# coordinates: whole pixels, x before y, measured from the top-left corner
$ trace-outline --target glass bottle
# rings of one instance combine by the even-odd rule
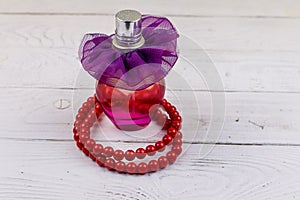
[[[117,128],[122,130],[131,131],[143,129],[150,123],[151,119],[149,113],[150,109],[155,105],[160,104],[165,94],[165,82],[163,78],[161,80],[142,90],[130,90],[118,88],[117,86],[110,86],[98,80],[96,84],[96,96],[104,112]],[[139,12],[131,10],[124,10],[116,13],[116,33],[113,39],[113,44],[114,48],[125,49],[123,50],[131,49],[135,49],[140,47],[145,43],[141,33],[141,15]]]

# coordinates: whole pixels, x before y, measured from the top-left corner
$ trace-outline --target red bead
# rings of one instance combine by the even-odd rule
[[[144,174],[148,172],[148,165],[144,162],[143,162],[139,164],[137,168],[139,174]]]
[[[163,114],[164,115],[162,115],[157,119],[157,123],[162,126],[164,123],[165,125],[166,120],[167,122],[168,117],[167,116]]]
[[[108,146],[106,147],[105,147],[103,151],[103,155],[106,157],[110,157],[113,156],[114,152],[114,149],[112,147]]]
[[[176,153],[173,151],[169,151],[166,156],[169,162],[170,163],[174,163],[176,161],[177,157]]]
[[[89,127],[91,127],[93,123],[88,119],[86,119],[88,118],[84,119],[83,123],[87,125]]]
[[[104,155],[99,155],[101,156],[96,157],[96,161],[99,166],[103,166],[106,160],[106,157],[102,156]]]
[[[104,164],[105,167],[110,170],[114,170],[115,165],[115,161],[111,158],[110,158],[106,159],[106,160]]]
[[[173,121],[171,125],[171,126],[177,130],[180,130],[181,128],[181,123],[178,121]]]
[[[86,109],[90,108],[90,104],[88,102],[84,102],[82,106],[82,108],[88,108]]]
[[[161,104],[164,108],[168,102],[166,99],[163,99],[161,102]]]
[[[151,160],[148,164],[148,168],[150,172],[154,172],[158,170],[159,168],[159,163],[155,160]]]
[[[79,112],[76,116],[76,120],[81,121],[84,119],[85,115],[80,113]]]
[[[156,150],[159,152],[160,152],[164,151],[166,146],[164,142],[160,141],[159,141],[155,143]]]
[[[182,153],[182,149],[181,145],[176,145],[172,147],[172,151],[174,151],[177,155],[177,156],[181,154]]]
[[[120,161],[115,164],[115,170],[120,173],[126,172],[125,171],[126,166],[124,162]]]
[[[74,133],[78,133],[79,129],[80,128],[75,126],[73,129],[73,133],[76,134]]]
[[[91,150],[92,150],[95,144],[96,144],[94,140],[92,139],[88,139],[85,143],[85,148],[90,151]]]
[[[90,140],[90,138],[89,134],[85,133],[79,133],[79,137],[82,143],[85,143],[89,138]]]
[[[180,116],[175,116],[170,118],[172,118],[172,121],[177,121],[182,122],[182,117]]]
[[[178,138],[175,138],[173,141],[174,145],[182,145],[182,139]]]
[[[77,141],[79,140],[79,134],[77,132],[76,134],[74,134],[73,138],[76,142]]]
[[[162,111],[158,109],[158,111],[157,109],[153,117],[153,120],[157,121],[162,115]]]
[[[100,144],[95,144],[93,148],[93,150],[92,150],[94,155],[100,155],[103,151],[103,146]]]
[[[116,150],[113,155],[114,159],[118,161],[122,160],[124,157],[124,152],[121,150]]]
[[[146,153],[145,149],[141,148],[138,148],[136,151],[136,156],[138,159],[142,159],[145,158],[146,154]]]
[[[149,145],[146,147],[146,151],[149,156],[151,156],[155,155],[156,151],[156,147],[153,145]]]
[[[171,144],[173,140],[173,137],[167,134],[163,137],[163,142],[167,145]]]
[[[90,128],[80,128],[80,132],[83,133],[88,133],[86,134],[90,135]]]
[[[176,107],[175,106],[171,106],[169,109],[169,112],[173,113],[177,111]]]
[[[82,120],[77,120],[74,122],[74,126],[77,127],[81,127]]]
[[[175,112],[171,112],[171,114],[170,114],[172,119],[181,115],[179,113],[178,111],[173,111]]]
[[[136,173],[137,167],[135,163],[133,162],[129,162],[126,166],[126,170],[129,174],[133,174]]]
[[[76,143],[77,146],[81,151],[83,147],[83,145],[80,141],[80,140],[77,142]]]
[[[181,132],[179,131],[178,130],[177,134],[174,139],[182,139],[182,137],[183,137]]]
[[[174,128],[172,127],[167,130],[167,134],[173,137],[174,138],[176,136],[177,132],[178,131]]]
[[[172,105],[168,102],[169,103],[166,103],[165,107],[164,105],[165,110],[169,111],[169,110]]]
[[[91,153],[89,153],[89,157],[94,161],[96,161],[96,157]]]
[[[169,163],[169,162],[166,156],[163,156],[159,157],[158,161],[160,168],[165,168]]]
[[[125,152],[125,156],[126,160],[131,161],[135,159],[136,153],[132,150],[128,150]]]
[[[163,125],[163,130],[165,130],[169,128],[170,128],[171,124],[171,120],[169,119],[168,118],[165,122],[164,127]]]
[[[86,115],[88,111],[88,109],[84,107],[83,107],[79,109],[78,114],[81,114]]]
[[[93,97],[89,97],[87,100],[87,102],[91,103],[95,103],[95,98]]]
[[[89,156],[89,150],[84,147],[83,146],[82,151],[86,156]]]

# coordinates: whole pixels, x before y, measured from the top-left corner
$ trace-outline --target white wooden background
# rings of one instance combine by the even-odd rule
[[[276,199],[300,199],[300,46],[300,2],[296,0],[224,0],[146,1],[124,0],[120,1],[80,0],[0,0],[0,186],[0,200],[35,199],[179,199],[231,200]],[[73,108],[57,109],[57,102],[61,99],[72,102],[73,92],[77,89],[74,84],[81,68],[77,58],[77,49],[84,32],[104,32],[109,33],[113,31],[113,14],[124,8],[133,8],[145,13],[167,15],[181,32],[197,41],[208,53],[218,69],[224,83],[226,99],[226,112],[224,129],[218,141],[204,141],[200,138],[185,137],[185,145],[190,147],[176,163],[165,170],[145,176],[132,176],[113,173],[99,167],[81,154],[75,146],[72,138]],[[199,149],[214,145],[210,154],[203,158],[199,158]],[[134,141],[116,141],[112,144],[123,145],[134,144]],[[195,94],[202,97],[212,91],[198,90]],[[194,122],[187,117],[186,126]],[[204,127],[207,122],[205,118],[200,121]]]

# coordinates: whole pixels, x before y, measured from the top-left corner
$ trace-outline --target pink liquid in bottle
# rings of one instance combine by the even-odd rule
[[[149,113],[150,108],[155,105],[160,104],[164,96],[165,92],[165,83],[164,79],[157,82],[143,90],[138,90],[134,91],[116,88],[103,83],[98,81],[96,88],[96,94],[97,98],[105,113],[117,128],[124,130],[130,131],[139,130],[144,128],[150,123],[151,119]]]

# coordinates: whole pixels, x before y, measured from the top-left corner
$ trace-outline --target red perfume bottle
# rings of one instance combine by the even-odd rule
[[[117,13],[115,17],[116,27],[115,34],[109,36],[102,34],[87,34],[84,38],[80,50],[80,56],[83,67],[87,71],[97,80],[96,87],[96,97],[104,112],[116,127],[122,130],[132,131],[144,128],[149,124],[151,120],[149,112],[160,104],[165,95],[165,83],[164,78],[177,60],[176,43],[178,35],[175,29],[169,20],[163,17],[143,16],[138,11],[130,10],[124,10]]]
[[[122,130],[132,131],[141,129],[145,127],[149,124],[151,120],[149,112],[152,109],[161,102],[164,96],[165,92],[165,83],[164,79],[163,79],[144,89],[140,90],[130,90],[122,89],[110,86],[100,81],[98,81],[96,88],[96,96],[101,105],[104,112],[114,124],[118,128]]]

